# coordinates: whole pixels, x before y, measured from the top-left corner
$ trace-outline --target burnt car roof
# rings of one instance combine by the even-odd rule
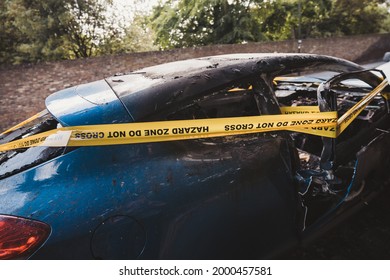
[[[145,68],[128,74],[108,78],[107,81],[122,101],[135,120],[140,120],[171,104],[193,96],[201,92],[206,92],[214,89],[231,81],[243,79],[257,74],[266,73],[272,78],[277,75],[284,75],[295,71],[308,69],[337,71],[341,72],[362,69],[358,65],[345,60],[327,56],[308,54],[250,53],[252,54],[238,54],[214,56],[200,58],[174,62]],[[132,87],[132,82],[141,86]]]
[[[359,65],[343,59],[323,55],[305,54],[256,53],[244,53],[204,57],[167,63],[145,68],[132,72],[113,75],[105,80],[125,107],[120,109],[119,103],[107,89],[101,85],[102,90],[100,94],[88,90],[88,84],[54,93],[46,99],[47,109],[64,125],[75,125],[105,123],[137,121],[142,120],[162,109],[172,106],[176,103],[200,93],[213,90],[229,82],[247,78],[257,74],[266,73],[270,79],[278,75],[283,75],[298,71],[312,70],[319,71],[332,71],[343,72],[363,69]],[[108,106],[116,110],[123,119],[102,118],[100,113],[104,111],[100,106]],[[72,104],[65,101],[69,100],[69,95],[73,95]],[[130,118],[124,117],[126,110]]]
[[[162,77],[166,79],[189,76],[207,70],[217,69],[225,67],[233,66],[237,69],[252,67],[253,72],[269,72],[294,69],[299,69],[305,67],[312,67],[313,63],[320,65],[328,64],[333,71],[336,65],[340,66],[339,70],[344,72],[347,65],[352,70],[360,66],[345,60],[333,57],[323,55],[307,54],[277,53],[241,53],[237,54],[228,54],[215,56],[203,57],[191,59],[172,62],[144,68],[130,73],[134,74],[139,73],[151,78],[160,78]]]

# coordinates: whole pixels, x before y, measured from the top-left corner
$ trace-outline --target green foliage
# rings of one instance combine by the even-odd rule
[[[149,28],[150,23],[147,17],[143,16],[136,16],[133,21],[131,25],[125,30],[125,35],[122,41],[122,52],[150,51],[154,50],[158,50],[157,46],[153,43],[155,39],[153,31]]]
[[[95,0],[78,0],[68,4],[67,7],[68,13],[58,20],[65,31],[69,43],[69,47],[75,58],[88,57],[99,54],[99,46],[106,43],[108,41],[114,41],[118,36],[118,32],[108,21],[104,13],[106,9],[106,5],[110,4],[110,2],[102,0],[103,1]]]
[[[389,13],[385,5],[381,5],[385,1],[377,0],[337,0],[332,7],[329,20],[328,19],[327,25],[330,32],[342,35],[352,35],[373,33],[380,32],[384,26],[384,22]]]
[[[257,5],[256,1],[250,0],[243,1],[235,0],[184,0],[178,1],[170,0],[154,9],[153,15],[151,17],[152,27],[156,34],[156,43],[160,45],[163,49],[175,47],[184,47],[213,44],[226,43],[240,43],[265,39],[257,29],[257,21],[251,12],[253,6]]]
[[[112,0],[1,0],[0,5],[0,17],[3,27],[0,31],[0,63],[13,63],[34,62],[45,60],[69,59],[130,51],[145,50],[151,47],[153,40],[148,33],[149,29],[144,29],[145,25],[142,20],[138,19],[135,24],[129,25],[125,18],[119,18],[114,9]],[[136,5],[140,0],[132,2]]]
[[[164,49],[179,47],[187,47],[212,44],[221,44],[238,43],[268,40],[283,40],[297,38],[310,38],[374,33],[386,30],[385,21],[389,14],[384,0],[247,0],[243,1],[235,0],[170,0],[155,8],[151,17],[152,27],[156,34],[156,42]]]
[[[262,30],[270,40],[276,40],[298,38],[311,38],[335,36],[343,36],[381,32],[386,26],[384,21],[389,14],[384,0],[280,0],[274,1],[264,1],[264,7],[268,12],[261,15],[264,20],[262,26]]]
[[[126,16],[115,8],[114,0],[0,0],[0,63],[17,63],[76,58],[127,52],[156,50],[156,46],[162,49],[218,44],[227,44],[290,39],[353,35],[382,32],[390,32],[389,0],[161,0],[150,15],[146,13],[142,5],[152,0],[133,0],[126,3],[132,17]]]
[[[36,61],[42,58],[49,59],[55,59],[62,58],[63,54],[62,45],[62,40],[61,36],[63,32],[60,27],[56,22],[54,10],[58,13],[64,13],[63,4],[54,0],[42,2],[38,0],[5,0],[2,5],[1,10],[1,19],[5,24],[1,32],[2,42],[0,46],[1,51],[0,62],[13,62]]]
[[[259,7],[255,11],[258,16],[258,27],[264,35],[264,36],[270,40],[285,40],[291,38],[292,33],[292,29],[291,29],[294,24],[297,25],[298,21],[298,12],[297,8],[294,3],[290,3],[285,1],[279,0],[274,1],[266,1]]]

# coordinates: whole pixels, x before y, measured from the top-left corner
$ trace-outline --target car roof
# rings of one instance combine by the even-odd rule
[[[342,72],[363,69],[358,65],[346,60],[328,56],[309,54],[256,53],[244,53],[242,54],[232,54],[204,57],[178,61],[157,65],[126,73],[120,73],[102,80],[65,89],[55,93],[46,98],[46,107],[49,111],[63,126],[114,123],[137,121],[141,121],[150,117],[163,110],[174,110],[179,103],[197,96],[220,88],[231,82],[255,76],[271,79],[276,76],[287,74],[301,70],[332,71]]]
[[[269,77],[288,74],[300,70],[314,69],[319,70],[330,70],[340,72],[362,69],[359,65],[346,60],[328,56],[308,54],[274,53],[240,53],[197,58],[172,62],[144,68],[133,72],[115,75],[106,79],[110,86],[121,100],[135,120],[140,120],[174,104],[201,93],[213,90],[232,81],[247,78],[256,74],[267,73]]]

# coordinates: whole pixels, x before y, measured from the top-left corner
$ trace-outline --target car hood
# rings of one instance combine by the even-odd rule
[[[133,121],[126,109],[108,84],[105,80],[100,80],[94,82],[80,85],[62,90],[55,93],[46,98],[45,105],[49,112],[64,126],[88,125],[99,124],[124,123]]]

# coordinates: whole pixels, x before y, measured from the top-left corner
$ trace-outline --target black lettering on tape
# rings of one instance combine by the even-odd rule
[[[337,118],[330,118],[326,119],[320,119],[316,120],[315,124],[316,123],[317,124],[321,124],[332,123],[337,122]]]
[[[169,129],[147,129],[149,130],[144,130],[145,137],[146,136],[154,136],[169,135]]]
[[[268,122],[270,123],[258,123],[257,127],[256,127],[257,129],[266,128],[272,128],[274,127],[274,123],[272,122]]]
[[[173,128],[171,132],[175,135],[180,134],[192,134],[201,133],[205,133],[209,132],[209,127],[207,126],[202,126],[200,127],[189,127],[177,128]],[[225,129],[226,131],[226,127],[225,125]]]
[[[315,111],[287,111],[283,114],[303,114],[314,113],[318,113]]]
[[[122,138],[126,137],[126,132],[124,131],[113,131],[111,132],[112,131],[108,132],[108,134],[107,138]],[[97,136],[96,138],[98,138]]]
[[[292,126],[303,125],[309,125],[313,123],[313,120],[305,120],[295,121],[293,120],[291,124]]]
[[[225,131],[234,131],[245,130],[249,130],[253,129],[253,124],[239,124],[235,125],[225,125]]]
[[[284,122],[278,122],[276,125],[277,127],[288,126],[288,121]]]
[[[40,142],[39,139],[31,139],[30,141],[29,139],[29,144],[30,146],[36,144],[38,144]]]
[[[328,127],[324,126],[326,127],[311,127],[312,130],[322,131],[326,131],[335,132],[335,127]]]
[[[132,137],[139,136],[137,137],[141,136],[141,130],[130,130],[129,132],[129,136]]]
[[[99,139],[104,138],[104,132],[79,132],[75,134],[75,138],[82,139],[82,140],[87,139]],[[111,138],[109,134],[108,139],[109,138]],[[108,133],[110,134],[111,132]]]

